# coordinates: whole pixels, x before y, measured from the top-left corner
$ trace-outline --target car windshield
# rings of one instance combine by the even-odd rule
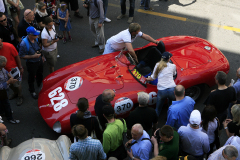
[[[138,70],[137,66],[136,66],[134,61],[127,51],[123,51],[119,53],[116,57],[117,60],[124,64],[128,66],[128,69],[132,76],[140,83],[146,87],[146,79]]]

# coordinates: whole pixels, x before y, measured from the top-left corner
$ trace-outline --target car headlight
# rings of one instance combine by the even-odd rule
[[[61,133],[61,124],[58,120],[53,126],[53,130],[58,133]]]

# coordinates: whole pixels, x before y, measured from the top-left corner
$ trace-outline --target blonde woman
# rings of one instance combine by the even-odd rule
[[[6,5],[8,10],[9,16],[10,14],[13,19],[15,23],[15,28],[17,32],[17,27],[19,23],[20,19],[19,21],[20,17],[20,10],[24,9],[24,7],[20,0],[5,0]]]
[[[170,59],[172,56],[172,54],[168,52],[164,52],[162,55],[162,57],[161,61],[156,64],[154,68],[153,74],[148,78],[147,77],[147,81],[152,81],[158,78],[157,88],[158,90],[157,97],[156,112],[158,116],[159,116],[166,98],[168,98],[168,103],[171,104],[171,101],[175,99],[174,90],[174,89],[176,85],[173,79],[173,77],[176,73],[176,65],[171,63],[169,63]]]

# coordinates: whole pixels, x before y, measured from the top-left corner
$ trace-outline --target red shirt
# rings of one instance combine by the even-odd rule
[[[16,62],[15,57],[18,56],[18,53],[14,46],[11,44],[6,42],[2,42],[3,44],[2,50],[1,48],[0,51],[0,55],[6,57],[7,61],[5,69],[9,72],[11,71],[11,68],[13,68],[17,67],[17,63]]]

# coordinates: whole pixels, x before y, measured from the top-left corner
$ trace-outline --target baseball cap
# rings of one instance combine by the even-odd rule
[[[33,26],[29,26],[26,30],[28,35],[39,35],[40,33],[40,31],[35,29]]]
[[[106,105],[104,106],[103,106],[102,110],[103,114],[107,117],[109,117],[113,115],[114,115],[114,110],[112,106],[110,105]]]
[[[200,125],[201,121],[201,115],[199,111],[197,110],[193,110],[190,115],[190,120],[189,118],[190,124],[195,125]]]
[[[162,54],[162,58],[166,60],[167,60],[172,57],[172,54],[169,52],[165,52]]]

